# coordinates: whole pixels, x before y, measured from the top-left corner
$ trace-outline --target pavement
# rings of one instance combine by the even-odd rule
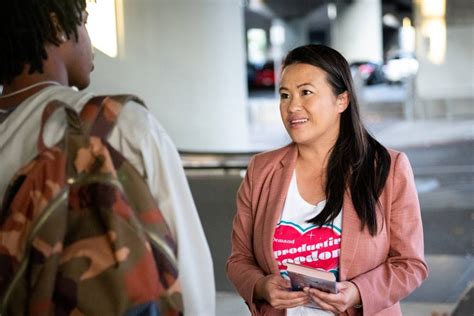
[[[389,147],[398,148],[429,146],[455,142],[471,141],[474,140],[474,119],[459,120],[446,120],[436,119],[434,120],[416,120],[410,121],[394,120],[368,123],[368,127],[374,134],[379,141]]]
[[[250,315],[247,307],[241,298],[241,297],[234,293],[228,292],[217,292],[217,303],[216,316],[246,316]],[[402,301],[401,306],[402,312],[404,316],[441,316],[448,315],[454,310],[454,304],[448,304],[404,303]]]

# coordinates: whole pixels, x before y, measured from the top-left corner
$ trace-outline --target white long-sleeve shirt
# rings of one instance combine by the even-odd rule
[[[167,133],[149,111],[131,101],[123,110],[108,140],[112,146],[121,152],[137,169],[145,178],[154,197],[158,204],[178,243],[178,262],[185,311],[185,315],[195,316],[207,316],[215,314],[215,288],[212,258],[190,190],[176,148]],[[87,92],[78,92],[65,86],[51,86],[41,90],[27,99],[0,124],[0,197],[1,201],[10,180],[18,169],[33,159],[37,154],[36,142],[39,134],[41,115],[48,102],[55,99],[61,100],[79,111],[93,95]],[[63,111],[57,111],[48,122],[44,133],[45,145],[53,145],[63,136],[65,124]]]

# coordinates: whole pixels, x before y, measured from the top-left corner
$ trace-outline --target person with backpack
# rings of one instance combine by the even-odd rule
[[[3,2],[0,6],[0,82],[3,86],[0,102],[0,199],[3,203],[0,223],[0,308],[7,312],[5,296],[12,302],[28,302],[22,311],[39,315],[81,312],[80,303],[89,300],[89,308],[99,308],[86,314],[99,314],[108,303],[114,314],[141,315],[152,314],[152,309],[145,309],[146,297],[154,297],[157,308],[162,312],[164,306],[182,296],[182,306],[168,309],[165,315],[215,315],[215,287],[211,255],[175,145],[160,124],[135,96],[97,97],[83,90],[90,85],[90,74],[94,67],[91,43],[86,29],[87,17],[86,0],[17,0]],[[64,232],[62,243],[53,245],[43,242],[48,235],[70,228],[76,214],[64,216],[52,206],[59,199],[54,195],[47,199],[37,191],[26,191],[20,186],[41,181],[54,193],[68,186],[68,211],[87,205],[101,211],[104,203],[117,214],[92,214],[118,230],[105,230],[103,236],[79,240],[75,250],[66,247],[72,232]],[[75,160],[50,166],[51,172],[63,172],[56,182],[36,176],[31,180],[40,163],[48,164],[48,157],[70,152],[75,147]],[[80,286],[65,276],[63,268],[81,253],[87,259],[75,261],[74,265],[86,265],[80,273]],[[35,270],[49,256],[60,253],[54,266],[57,271],[44,279],[31,277],[42,274]],[[126,243],[135,238],[142,249],[133,265],[119,265],[133,255],[136,248],[122,246],[118,241]],[[108,290],[88,292],[87,280],[105,283]],[[103,254],[97,252],[104,241],[113,261],[106,263],[97,259]],[[115,268],[124,279],[115,284],[103,282]],[[64,222],[49,221],[43,210],[51,210],[52,215],[63,218]],[[43,297],[46,291],[32,292],[51,283],[49,297]],[[109,290],[120,294],[107,303]],[[103,170],[108,172],[103,183],[97,180]],[[21,215],[23,202],[32,206]],[[70,164],[74,165],[74,177],[70,173]],[[128,184],[131,177],[138,186]],[[25,233],[19,233],[19,227],[25,228]],[[133,310],[122,307],[129,303]],[[147,201],[148,191],[152,201]],[[129,209],[139,212],[133,215]],[[23,255],[16,258],[13,253]],[[127,301],[116,298],[127,297]]]

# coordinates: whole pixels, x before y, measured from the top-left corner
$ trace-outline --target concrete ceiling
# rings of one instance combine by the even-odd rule
[[[277,18],[289,21],[288,20],[305,18],[308,23],[309,30],[323,30],[328,28],[330,22],[327,14],[327,6],[330,2],[336,4],[338,10],[342,10],[351,3],[358,0],[259,0],[257,6],[248,5],[245,15],[247,28],[262,28],[267,29],[271,24],[271,20]],[[386,13],[391,13],[397,17],[411,16],[412,8],[412,0],[381,0],[382,8],[382,16]],[[253,0],[247,0],[251,3]]]
[[[281,18],[286,20],[290,20],[296,18],[300,18],[312,13],[318,9],[321,9],[329,3],[335,3],[340,8],[345,6],[356,0],[261,0],[261,3],[266,7],[273,17]],[[383,6],[393,7],[397,10],[411,10],[412,2],[414,0],[381,0]]]
[[[277,17],[288,20],[304,16],[322,6],[327,4],[329,2],[326,0],[263,0],[264,3]]]

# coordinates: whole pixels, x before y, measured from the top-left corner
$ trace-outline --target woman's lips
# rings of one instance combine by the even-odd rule
[[[309,121],[308,120],[307,118],[293,118],[295,119],[290,119],[289,122],[291,127],[296,127],[304,124]]]

